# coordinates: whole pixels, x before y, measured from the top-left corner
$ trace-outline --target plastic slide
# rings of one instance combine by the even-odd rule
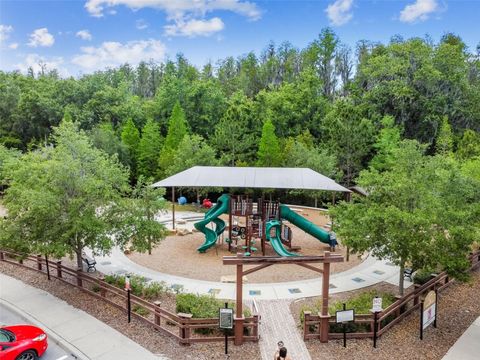
[[[280,256],[288,257],[293,256],[298,256],[297,254],[291,253],[286,250],[281,241],[281,225],[280,221],[276,220],[271,220],[266,223],[266,240],[269,241],[274,250]],[[275,227],[275,235],[273,238],[271,235],[271,229]]]
[[[293,224],[322,242],[331,246],[336,246],[337,244],[336,240],[330,238],[330,234],[327,232],[295,212],[285,205],[281,204],[280,207],[280,212],[282,219],[287,220]]]
[[[205,242],[196,250],[203,253],[215,244],[218,236],[225,230],[226,225],[224,221],[218,218],[221,215],[228,212],[229,206],[229,194],[223,194],[218,198],[217,202],[205,215],[204,219],[194,224],[195,228],[201,232],[205,234]],[[215,222],[215,230],[210,229],[206,226],[211,222]]]

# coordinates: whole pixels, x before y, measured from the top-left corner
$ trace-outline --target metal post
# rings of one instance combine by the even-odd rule
[[[47,272],[47,277],[49,281],[51,280],[50,276],[49,265],[48,256],[46,253],[45,255],[46,268]]]
[[[423,340],[423,316],[424,304],[423,299],[420,304],[420,340]]]
[[[433,324],[434,327],[437,328],[437,322],[438,306],[438,289],[435,289],[435,316]]]
[[[172,229],[175,230],[175,187],[172,187]]]
[[[343,347],[346,347],[346,325],[344,321],[343,324]],[[346,309],[346,303],[343,303],[343,311],[347,310]]]
[[[132,322],[131,321],[131,291],[129,288],[127,291],[127,305],[128,319],[128,323]]]
[[[373,347],[376,348],[377,338],[377,331],[378,325],[377,327],[378,316],[378,312],[375,311],[374,314],[374,333],[373,338],[374,336],[373,343]]]
[[[224,329],[225,341],[225,354],[228,355],[228,329]],[[228,302],[225,302],[225,308],[228,309]]]

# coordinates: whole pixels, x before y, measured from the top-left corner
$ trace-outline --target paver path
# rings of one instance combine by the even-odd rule
[[[262,358],[264,360],[271,360],[277,348],[278,341],[283,341],[289,355],[294,359],[311,360],[310,355],[306,347],[304,342],[296,328],[295,320],[291,314],[289,308],[290,300],[274,300],[264,301],[257,301],[258,310],[261,315],[261,324],[259,328],[260,338],[259,344]]]

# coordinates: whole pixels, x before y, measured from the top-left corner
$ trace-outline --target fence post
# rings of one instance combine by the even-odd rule
[[[307,321],[310,321],[310,316],[311,312],[309,311],[304,311],[304,332],[303,336],[305,341],[307,338],[307,334],[309,333],[308,328],[309,330],[309,325],[307,325]]]
[[[255,325],[254,324],[253,331],[253,336],[258,339],[258,334],[259,328],[258,330],[259,324],[259,315],[255,315],[253,316]]]
[[[57,261],[56,262],[57,276],[58,278],[62,278],[62,264],[61,260]]]
[[[105,277],[103,275],[99,278],[100,282],[100,295],[105,298],[106,296],[106,289],[104,285],[105,281]]]
[[[37,264],[37,268],[40,272],[42,269],[42,257],[41,255],[37,255],[37,260],[36,258]]]
[[[77,286],[81,288],[82,288],[82,280],[81,276],[83,272],[81,267],[80,269],[80,267],[76,269],[76,274]]]
[[[161,327],[161,323],[160,310],[161,302],[159,301],[155,301],[154,304],[154,324],[159,327]]]
[[[19,258],[18,261],[20,265],[23,265],[23,259],[21,258]]]
[[[179,330],[179,334],[182,340],[182,344],[185,345],[190,345],[190,340],[189,342],[190,337],[190,333],[189,320],[192,316],[192,314],[180,313],[177,314],[181,320],[181,326]]]
[[[0,261],[4,261],[4,252],[2,251],[0,251]]]

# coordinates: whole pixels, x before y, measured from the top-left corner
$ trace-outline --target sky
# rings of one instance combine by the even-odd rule
[[[460,36],[473,53],[480,42],[480,0],[272,0],[268,1],[244,0],[54,0],[46,1],[0,0],[0,71],[20,70],[25,73],[30,66],[37,72],[41,62],[48,68],[57,68],[61,76],[78,76],[111,67],[115,67],[127,62],[134,65],[143,60],[161,62],[174,57],[178,53],[183,53],[191,63],[199,67],[210,61],[215,62],[228,56],[240,56],[252,51],[258,54],[272,41],[278,45],[284,41],[288,41],[298,48],[304,48],[317,37],[322,28],[329,26],[336,32],[342,42],[354,47],[356,42],[363,39],[387,43],[393,35],[399,34],[405,38],[430,36],[434,41],[438,41],[444,33],[452,32]]]

